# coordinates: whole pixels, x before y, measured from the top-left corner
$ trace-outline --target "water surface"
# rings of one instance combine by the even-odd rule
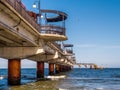
[[[67,76],[65,79],[62,79],[53,81],[49,80],[41,81],[36,81],[36,69],[22,69],[21,72],[21,77],[22,77],[21,81],[22,85],[16,86],[8,86],[7,83],[7,69],[0,69],[0,76],[4,77],[2,78],[0,78],[0,90],[120,90],[120,69],[118,68],[107,68],[102,70],[86,69],[82,69],[76,68],[71,71],[66,73],[61,73],[64,74]],[[45,76],[49,75],[48,74],[48,69],[45,69]]]

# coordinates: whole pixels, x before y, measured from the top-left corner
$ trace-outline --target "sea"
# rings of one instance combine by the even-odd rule
[[[46,81],[42,81],[47,83],[45,83],[41,85],[45,87],[44,88],[44,89],[39,89],[39,87],[37,89],[33,88],[37,86],[34,85],[36,82],[38,87],[40,83],[38,84],[36,80],[36,69],[28,68],[30,69],[21,69],[21,86],[20,84],[19,88],[14,89],[10,88],[12,87],[7,84],[7,69],[0,69],[0,90],[114,90],[120,90],[120,68],[111,68],[97,69],[81,68],[73,68],[71,71],[62,73],[63,76],[63,73],[66,77],[65,78],[56,80],[55,83],[58,83],[56,84],[55,88],[50,88],[50,89],[48,87],[45,89],[45,88],[47,85],[44,84],[48,84]],[[28,89],[20,88],[20,87],[24,85],[27,85],[29,87],[29,85],[33,85],[29,88],[31,88],[33,89]],[[48,70],[46,67],[45,72],[45,76],[48,76]],[[49,82],[51,84],[54,82],[51,80],[49,80]],[[54,89],[56,88],[57,88],[58,89]],[[59,77],[59,74],[58,75]],[[31,84],[28,84],[29,83]]]

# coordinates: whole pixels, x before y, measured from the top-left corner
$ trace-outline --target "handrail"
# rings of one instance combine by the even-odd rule
[[[21,1],[15,0],[6,0],[9,4],[10,5],[24,18],[26,20],[37,30],[40,31],[40,27],[37,23],[27,12],[24,6]]]
[[[59,16],[52,17],[48,17],[46,18],[48,22],[57,22],[66,20],[68,15],[65,13],[60,11],[54,10],[41,10],[42,13],[50,13],[57,14]]]
[[[73,51],[74,50],[67,49],[66,50],[67,53],[71,53],[72,55]]]
[[[49,25],[42,25],[41,28],[41,33],[44,34],[54,34],[65,35],[65,28],[59,26]]]

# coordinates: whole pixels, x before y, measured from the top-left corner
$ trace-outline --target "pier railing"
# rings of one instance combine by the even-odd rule
[[[65,28],[59,26],[49,25],[42,25],[41,28],[41,33],[44,34],[52,34],[65,35]]]
[[[73,50],[67,49],[66,48],[66,52],[72,54],[73,54]]]
[[[36,19],[31,18],[31,17],[28,13],[23,3],[19,0],[4,0],[6,1],[17,11],[20,15],[32,25],[35,29],[39,31],[40,29],[40,27],[35,20]]]

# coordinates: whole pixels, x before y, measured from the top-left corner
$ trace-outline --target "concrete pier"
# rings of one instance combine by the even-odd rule
[[[41,17],[39,14],[32,11],[28,11],[24,6],[23,8],[22,0],[20,4],[17,0],[0,0],[0,18],[1,16],[0,20],[0,58],[9,59],[8,62],[8,84],[11,85],[19,85],[21,82],[21,60],[19,59],[28,59],[37,62],[37,75],[36,75],[38,79],[43,78],[44,78],[44,62],[49,62],[49,75],[54,75],[56,73],[62,72],[67,70],[67,69],[63,67],[75,65],[74,64],[76,63],[75,58],[75,54],[74,54],[72,49],[73,45],[69,44],[64,44],[63,41],[67,40],[65,22],[67,18],[67,14],[63,12],[54,10],[40,10],[42,14],[46,17],[44,21],[47,22],[44,24],[40,22],[39,23]],[[49,17],[50,15],[48,14],[53,14],[57,15],[57,17],[55,16]],[[58,23],[62,23],[60,25],[56,24]],[[56,64],[56,66],[54,69],[54,64]],[[55,68],[56,71],[54,71]]]
[[[44,62],[39,62],[38,60],[37,65],[37,79],[44,78]]]
[[[9,59],[8,62],[8,84],[11,85],[19,85],[21,80],[21,63],[20,59]]]
[[[49,63],[49,75],[54,75],[54,64],[53,63]]]

